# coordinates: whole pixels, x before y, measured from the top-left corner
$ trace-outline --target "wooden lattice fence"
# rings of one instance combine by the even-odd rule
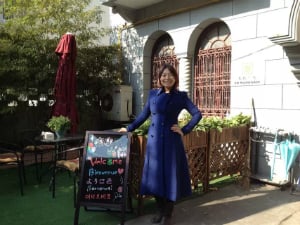
[[[208,166],[209,165],[208,160],[208,134],[207,132],[199,131],[194,131],[183,137],[183,142],[184,144],[189,166],[191,179],[191,184],[194,189],[197,189],[199,184],[202,182],[204,190],[208,188],[207,184]]]
[[[133,135],[131,139],[130,161],[129,166],[129,190],[130,196],[136,199],[137,199],[138,205],[137,210],[138,208],[138,215],[142,214],[143,206],[143,198],[144,196],[139,195],[140,185],[144,161],[145,150],[147,139],[145,136],[141,136]]]
[[[222,132],[215,130],[210,130],[209,135],[209,181],[218,178],[239,173],[244,174],[248,167],[247,163],[249,148],[249,126],[240,126],[242,127],[227,128],[223,128]]]
[[[222,132],[215,130],[211,130],[207,132],[197,131],[193,131],[183,137],[183,140],[190,170],[191,185],[193,189],[197,189],[201,183],[204,191],[205,192],[209,190],[209,182],[212,180],[229,175],[240,174],[248,179],[249,161],[249,126],[239,126],[241,127],[227,128],[223,128]],[[146,144],[147,140],[145,136],[140,136],[132,135],[131,144],[129,174],[130,195],[138,200],[138,213],[141,214],[143,209],[143,199],[145,196],[139,196],[139,188],[141,180],[143,165]]]

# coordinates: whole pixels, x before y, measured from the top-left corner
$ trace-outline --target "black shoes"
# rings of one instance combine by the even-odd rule
[[[173,225],[172,220],[171,222],[171,217],[164,217],[161,215],[156,215],[151,219],[151,223],[154,224],[169,225]]]
[[[158,213],[151,219],[151,223],[154,224],[158,224],[162,221],[163,217],[164,216],[160,213]]]
[[[151,220],[151,223],[154,224],[168,225],[172,225],[171,219],[172,217],[174,206],[174,202],[160,197],[158,197],[156,195],[155,199],[157,204],[158,212]]]
[[[169,217],[165,216],[164,218],[163,216],[163,220],[162,225],[173,225],[171,218],[173,217]]]

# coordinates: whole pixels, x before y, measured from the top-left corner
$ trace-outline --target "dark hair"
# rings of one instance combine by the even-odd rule
[[[161,77],[165,69],[168,69],[175,79],[175,82],[172,88],[172,90],[176,89],[178,88],[179,80],[178,74],[176,69],[170,64],[164,64],[161,68],[159,73],[158,80],[158,84],[161,88],[162,86],[160,80]]]

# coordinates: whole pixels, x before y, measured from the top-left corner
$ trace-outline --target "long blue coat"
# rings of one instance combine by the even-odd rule
[[[150,195],[164,197],[170,200],[175,201],[192,193],[191,188],[188,164],[181,135],[171,130],[171,126],[174,124],[178,124],[178,115],[185,108],[192,116],[192,118],[187,125],[182,128],[182,132],[186,134],[191,131],[200,120],[202,116],[199,110],[188,97],[186,92],[183,92],[175,90],[169,93],[165,93],[162,89],[150,90],[148,99],[141,114],[126,128],[129,132],[133,131],[141,125],[147,118],[151,117],[151,123],[149,128],[143,172],[141,184],[140,194],[145,195]]]

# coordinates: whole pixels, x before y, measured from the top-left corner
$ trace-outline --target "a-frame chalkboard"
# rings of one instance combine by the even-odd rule
[[[81,164],[81,172],[79,186],[77,196],[77,203],[75,208],[74,225],[78,225],[80,208],[82,206],[86,208],[91,207],[97,207],[109,210],[116,210],[121,212],[121,225],[123,225],[125,221],[125,214],[128,192],[127,182],[128,178],[128,173],[130,150],[130,144],[131,134],[109,131],[86,131],[83,156]]]

